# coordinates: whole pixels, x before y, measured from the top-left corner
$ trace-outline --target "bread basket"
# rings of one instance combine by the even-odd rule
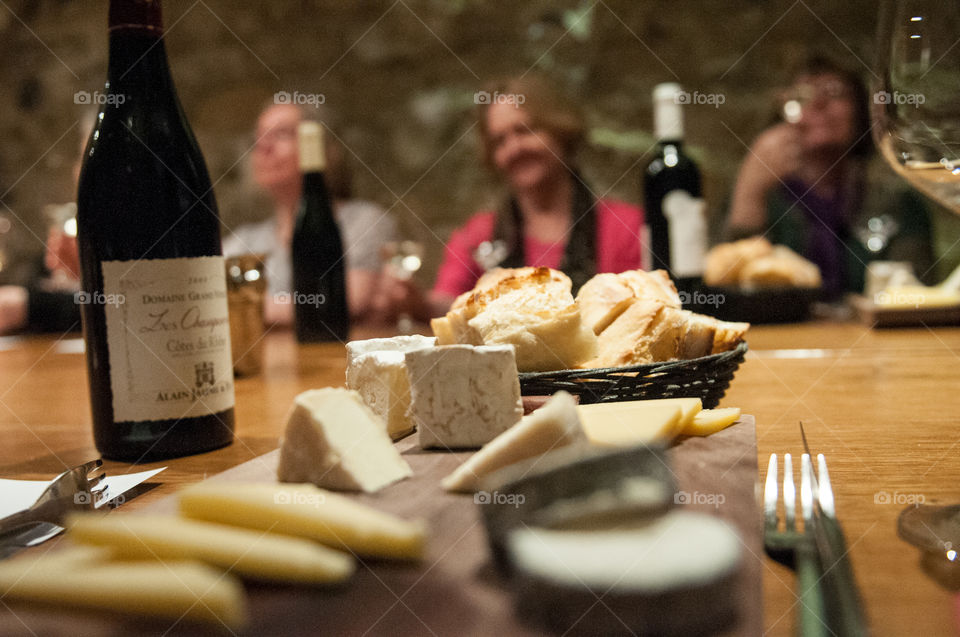
[[[551,395],[557,391],[564,390],[579,397],[580,404],[678,397],[700,397],[704,408],[715,408],[724,395],[739,365],[743,362],[748,348],[746,342],[741,342],[735,349],[694,359],[670,361],[612,368],[575,369],[541,372],[519,373],[521,392],[524,396]]]

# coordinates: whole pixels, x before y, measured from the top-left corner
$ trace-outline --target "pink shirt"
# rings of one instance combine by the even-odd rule
[[[617,200],[600,199],[597,204],[596,210],[597,252],[596,257],[597,273],[622,271],[641,268],[641,230],[643,223],[643,210],[637,207]],[[455,297],[471,289],[483,272],[483,268],[473,260],[473,252],[483,242],[492,239],[496,217],[495,211],[484,211],[473,215],[463,226],[452,233],[446,245],[444,258],[437,275],[434,292]],[[547,267],[558,269],[566,247],[565,243],[542,242],[530,237],[524,237],[524,248],[526,265]]]

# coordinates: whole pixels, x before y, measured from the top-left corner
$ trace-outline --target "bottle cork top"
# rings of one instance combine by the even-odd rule
[[[654,117],[654,129],[655,137],[659,140],[681,141],[684,135],[682,105],[688,102],[689,95],[683,91],[679,83],[660,83],[653,89]]]
[[[298,139],[299,163],[301,172],[323,172],[326,167],[325,155],[323,143],[323,126],[317,122],[311,121],[304,121],[299,124],[297,133]]]

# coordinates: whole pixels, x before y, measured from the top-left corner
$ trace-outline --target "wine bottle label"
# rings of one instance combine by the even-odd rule
[[[234,391],[224,259],[219,256],[102,262],[104,288],[105,310],[114,421],[147,421],[198,417],[223,411],[234,406]]]
[[[670,247],[671,273],[675,277],[688,277],[702,275],[707,245],[707,225],[705,213],[705,203],[703,199],[693,197],[685,190],[673,190],[662,199],[662,209],[668,222]]]

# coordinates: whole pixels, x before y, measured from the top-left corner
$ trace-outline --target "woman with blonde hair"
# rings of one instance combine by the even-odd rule
[[[507,193],[498,209],[478,212],[450,235],[434,287],[423,303],[406,306],[422,318],[444,314],[456,296],[472,288],[484,271],[497,267],[546,266],[564,271],[573,281],[574,291],[594,274],[641,268],[640,230],[643,223],[643,210],[624,202],[597,197],[580,174],[577,155],[585,139],[585,125],[580,110],[550,83],[540,77],[526,76],[493,85],[476,95],[483,161],[505,185]]]

